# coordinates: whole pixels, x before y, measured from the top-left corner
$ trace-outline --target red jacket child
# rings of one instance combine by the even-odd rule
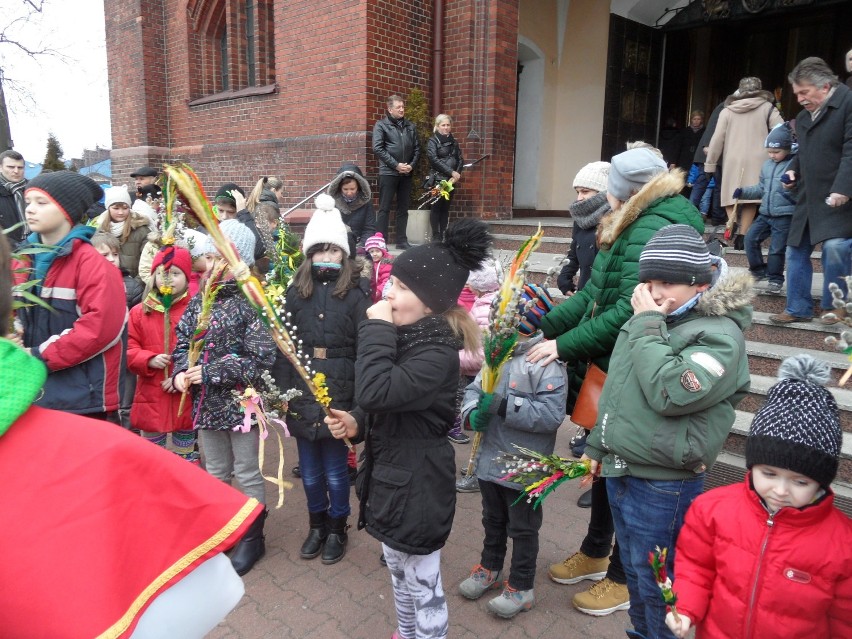
[[[836,508],[830,485],[837,473],[842,438],[837,403],[823,385],[831,378],[828,366],[805,354],[784,360],[778,375],[783,379],[769,390],[766,403],[755,415],[746,444],[746,465],[750,470],[743,483],[712,490],[696,498],[687,513],[676,544],[674,589],[679,622],[670,612],[665,622],[678,638],[686,635],[690,624],[697,626],[696,639],[845,639],[852,638],[852,521]]]
[[[130,416],[132,426],[146,432],[172,432],[178,430],[192,430],[192,412],[190,402],[186,401],[182,415],[177,417],[181,394],[176,392],[166,392],[161,385],[165,378],[164,369],[150,367],[149,362],[155,357],[164,353],[171,354],[176,343],[175,328],[182,316],[191,298],[187,292],[177,293],[169,311],[169,345],[165,348],[163,307],[156,286],[144,301],[131,309],[128,333],[127,361],[129,370],[139,376]],[[178,268],[188,276],[191,272],[191,259],[188,250],[178,247],[172,247],[175,255],[170,264]],[[156,277],[157,268],[164,262],[164,253],[169,249],[165,249],[157,254],[152,265],[152,277]],[[169,366],[169,378],[171,378],[171,367]]]

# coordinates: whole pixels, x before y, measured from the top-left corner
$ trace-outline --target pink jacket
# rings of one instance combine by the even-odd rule
[[[489,323],[489,314],[492,301],[496,295],[496,291],[486,293],[475,299],[469,312],[476,322],[484,331],[487,330]],[[476,353],[472,353],[463,349],[459,351],[460,365],[460,373],[467,376],[475,376],[480,370],[484,361],[484,352],[481,346]]]
[[[390,276],[392,267],[392,260],[387,253],[387,257],[383,258],[378,262],[371,262],[371,276],[370,280],[371,286],[370,290],[373,304],[381,300],[383,290]]]

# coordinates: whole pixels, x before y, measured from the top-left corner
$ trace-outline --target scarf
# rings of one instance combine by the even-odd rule
[[[437,138],[441,144],[446,144],[454,141],[452,133],[448,134],[449,135],[444,135],[436,131],[435,134]]]
[[[0,179],[9,192],[12,194],[15,200],[19,222],[23,220],[25,229],[24,236],[29,232],[24,213],[25,208],[24,195],[25,188],[28,182],[25,178],[17,182],[11,182],[0,174]]]
[[[110,233],[117,238],[121,238],[123,232],[126,224],[127,220],[120,222],[116,222],[110,221]]]
[[[410,325],[397,327],[397,345],[398,357],[415,346],[423,344],[448,344],[455,350],[460,350],[463,342],[455,335],[446,319],[441,315],[429,315]]]
[[[0,360],[5,364],[0,371],[0,427],[0,437],[4,434],[15,421],[32,405],[42,388],[47,376],[46,367],[38,360],[30,355],[24,350],[6,339],[0,338]]]
[[[33,254],[32,258],[33,264],[33,279],[39,282],[35,287],[36,293],[40,292],[45,277],[52,263],[57,257],[69,254],[72,249],[71,245],[74,239],[80,239],[88,244],[96,231],[94,227],[75,225],[67,235],[54,246],[46,246],[40,243],[40,235],[33,233],[28,237],[29,244],[50,249],[46,251]]]
[[[604,215],[610,211],[610,206],[606,198],[606,192],[604,191],[581,201],[576,201],[569,206],[569,211],[576,225],[583,229],[588,229],[596,227]]]

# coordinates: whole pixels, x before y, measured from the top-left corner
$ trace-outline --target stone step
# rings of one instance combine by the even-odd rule
[[[539,225],[544,229],[544,239],[560,237],[570,238],[574,221],[568,216],[566,217],[548,217],[507,220],[498,220],[489,222],[491,233],[523,236],[525,239],[537,232]]]
[[[705,490],[709,490],[718,486],[742,482],[746,472],[746,467],[744,455],[723,451],[718,457],[712,468],[708,471],[705,483]],[[848,516],[852,518],[852,483],[837,479],[831,486],[835,496],[835,506]]]
[[[808,349],[784,344],[757,342],[746,340],[746,349],[749,359],[749,367],[752,375],[762,375],[775,378],[781,362],[788,357],[805,353],[825,361],[831,366],[832,385],[836,386],[840,378],[844,374],[851,364],[847,356],[839,352],[833,351]]]
[[[730,266],[734,266],[748,268],[748,262],[746,254],[744,250],[736,250],[732,248],[726,248],[724,255],[725,259]],[[814,272],[822,272],[821,251],[814,251],[811,256],[811,261]],[[764,247],[763,252],[765,261],[769,251]]]
[[[560,254],[564,257],[566,255],[571,243],[571,237],[564,237],[548,236],[546,234],[538,248],[538,252],[556,255]],[[521,245],[531,236],[527,235],[517,235],[505,233],[492,233],[494,241],[493,245],[495,249],[498,249],[516,252]]]
[[[778,381],[776,377],[752,373],[749,393],[737,407],[741,411],[755,414],[765,403],[769,389]],[[826,388],[831,392],[838,404],[840,420],[843,431],[852,435],[852,390],[831,385]]]
[[[831,336],[839,337],[842,330],[848,328],[845,324],[824,325],[818,320],[783,325],[773,324],[769,319],[770,313],[759,311],[755,311],[753,315],[753,324],[744,332],[747,339],[757,342],[762,342],[795,346],[817,350],[833,351],[833,348],[825,344],[826,337]]]

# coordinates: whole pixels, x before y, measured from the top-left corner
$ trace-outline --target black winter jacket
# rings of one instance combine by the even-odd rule
[[[14,193],[4,184],[0,183],[0,230],[7,229],[23,221],[24,217],[22,212],[18,207]],[[6,235],[12,248],[23,240],[27,232],[26,225],[23,225]]]
[[[313,370],[325,374],[333,408],[348,410],[352,409],[355,390],[355,359],[359,323],[366,318],[366,309],[371,305],[369,280],[362,277],[357,286],[349,290],[343,299],[332,295],[336,282],[315,282],[311,298],[302,298],[295,286],[289,286],[286,295],[286,312],[291,315],[290,320],[297,329],[297,338],[301,340],[303,351],[311,358]],[[324,422],[324,412],[307,389],[304,382],[287,359],[279,352],[271,372],[280,390],[295,388],[302,391],[303,395],[290,401],[287,422],[289,429],[293,436],[313,441],[318,439],[331,438],[331,434]]]
[[[436,177],[438,181],[451,178],[453,171],[460,173],[463,171],[464,160],[458,143],[452,135],[444,136],[435,133],[429,140],[427,144],[427,156],[429,160],[431,171]]]
[[[395,550],[425,556],[443,547],[450,533],[455,509],[455,454],[447,434],[454,418],[459,369],[458,350],[462,344],[426,342],[412,346],[398,356],[398,328],[392,324],[381,320],[366,320],[360,324],[358,354],[356,365],[356,408],[352,413],[359,425],[359,432],[366,435],[366,457],[356,487],[361,504],[358,526]]]
[[[387,115],[374,124],[372,143],[372,148],[379,161],[379,175],[402,176],[396,169],[397,164],[404,163],[416,166],[419,160],[421,151],[415,127],[413,123],[405,119],[393,120]]]
[[[368,182],[358,166],[353,164],[345,164],[339,169],[338,173],[329,185],[328,192],[335,200],[335,205],[341,213],[341,218],[355,236],[356,245],[363,246],[366,240],[375,233],[375,213],[372,203],[372,193]],[[355,200],[351,203],[346,202],[342,194],[342,182],[350,178],[355,179],[359,186]]]

